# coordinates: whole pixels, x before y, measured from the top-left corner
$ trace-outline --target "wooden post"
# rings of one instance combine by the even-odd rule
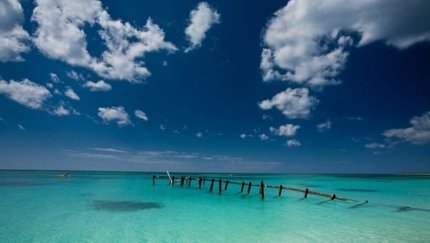
[[[336,194],[332,194],[330,198],[330,200],[334,200],[336,198]]]
[[[212,192],[214,183],[214,179],[213,178],[210,186],[210,192]]]
[[[228,190],[227,189],[229,183],[229,180],[227,180],[225,186],[224,190]]]
[[[182,187],[184,183],[184,177],[183,176],[181,177],[180,186]]]
[[[155,185],[155,181],[156,175],[153,175],[152,179],[153,185]]]
[[[242,193],[244,188],[245,182],[242,182],[241,189],[240,193],[241,191]]]
[[[252,182],[249,182],[248,187],[247,195],[248,194],[249,196],[251,188],[252,184]]]
[[[175,182],[175,177],[174,176],[170,177],[172,178],[171,185],[174,186]]]
[[[283,187],[281,184],[279,187],[278,196],[282,196],[281,195],[283,189]]]
[[[222,180],[220,177],[219,182],[219,193],[223,192],[222,191]]]
[[[192,178],[190,177],[187,179],[189,180],[188,183],[188,187],[192,186],[191,185]]]
[[[198,188],[201,188],[202,183],[202,179],[200,176],[198,179]]]
[[[308,198],[307,197],[309,190],[310,189],[306,188],[304,194],[304,198]]]
[[[261,181],[260,186],[260,191],[261,199],[264,199],[264,188],[265,186],[263,181]]]

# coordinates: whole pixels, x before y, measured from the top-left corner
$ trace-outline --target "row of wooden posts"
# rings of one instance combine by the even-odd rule
[[[258,184],[254,184],[251,182],[247,183],[243,182],[238,182],[227,180],[223,181],[220,177],[219,179],[202,177],[194,178],[190,176],[181,176],[179,181],[181,187],[184,186],[184,182],[190,188],[192,180],[197,180],[198,184],[198,188],[201,188],[202,184],[205,184],[206,180],[210,180],[211,184],[208,192],[212,192],[215,182],[219,182],[218,191],[220,193],[222,193],[222,184],[225,183],[224,190],[227,190],[229,184],[241,185],[240,192],[243,192],[245,186],[247,185],[247,194],[250,194],[251,188],[252,186],[259,187],[259,194],[262,200],[265,197],[264,192],[265,188],[271,188],[278,189],[278,196],[281,196],[283,190],[287,190],[300,192],[304,193],[304,198],[307,198],[308,194],[312,194],[315,195],[329,198],[331,200],[336,200],[356,202],[358,201],[356,200],[340,197],[335,194],[329,194],[312,191],[307,188],[303,189],[294,188],[290,187],[285,187],[282,185],[276,186],[266,185],[263,180]],[[168,178],[171,185],[174,186],[175,182],[175,176],[168,177],[170,176],[161,176],[153,175],[152,181],[154,186],[156,178]]]

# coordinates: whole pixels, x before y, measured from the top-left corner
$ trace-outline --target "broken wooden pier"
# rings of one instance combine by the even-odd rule
[[[354,202],[359,202],[356,200],[337,196],[336,194],[328,194],[310,190],[307,188],[303,189],[288,187],[281,185],[273,186],[275,185],[266,185],[263,180],[256,184],[251,182],[246,183],[243,181],[240,182],[227,180],[222,180],[222,178],[217,179],[215,178],[200,177],[182,176],[175,181],[175,177],[169,175],[167,176],[153,175],[152,181],[154,186],[156,178],[169,178],[169,184],[173,186],[177,183],[180,183],[180,187],[184,186],[184,181],[189,188],[191,185],[191,181],[195,179],[198,183],[198,188],[201,188],[207,179],[211,183],[209,188],[209,192],[213,192],[214,184],[218,182],[218,193],[222,194],[222,186],[224,182],[224,192],[230,184],[240,185],[240,192],[243,193],[244,187],[247,186],[247,195],[249,195],[252,187],[259,187],[259,194],[262,200],[265,196],[264,189],[269,188],[278,189],[278,196],[281,196],[283,190],[295,191],[303,193],[303,198],[307,198],[308,194],[329,198],[331,200],[336,200]]]

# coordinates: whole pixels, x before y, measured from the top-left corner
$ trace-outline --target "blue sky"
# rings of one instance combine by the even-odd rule
[[[110,1],[0,0],[0,169],[112,170],[131,171],[247,172],[316,173],[392,173],[400,171],[430,171],[430,3],[426,1],[377,0],[352,2],[342,0],[252,1],[124,1]]]

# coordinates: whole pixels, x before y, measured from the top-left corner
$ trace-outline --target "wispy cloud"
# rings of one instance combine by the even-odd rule
[[[91,150],[102,151],[106,152],[119,153],[128,153],[127,151],[123,150],[116,149],[112,148],[90,148]]]
[[[366,149],[367,148],[374,149],[378,149],[385,148],[386,146],[386,145],[378,143],[372,143],[368,144],[365,144]]]
[[[203,136],[203,133],[201,132],[199,132],[195,135],[200,138]]]
[[[290,140],[288,140],[285,144],[285,146],[289,147],[300,146],[301,146],[301,144],[298,140],[294,139]]]
[[[327,118],[326,122],[318,124],[317,126],[316,124],[316,127],[319,132],[323,132],[331,128],[332,124],[330,120],[328,119]]]
[[[190,46],[184,52],[188,52],[200,46],[202,41],[205,37],[207,32],[213,24],[217,24],[220,23],[220,16],[218,12],[212,8],[207,2],[202,2],[198,4],[197,8],[191,11],[190,16],[190,25],[185,29],[185,33],[189,42],[190,42]]]
[[[253,135],[251,134],[241,134],[239,137],[243,139],[247,138],[248,137],[253,137]]]
[[[139,110],[135,110],[135,115],[136,117],[145,121],[148,121],[148,118],[144,112]]]
[[[18,124],[19,129],[26,131],[24,130],[26,130],[22,125]]]
[[[71,87],[67,87],[65,93],[65,95],[71,99],[76,100],[80,100],[80,97],[75,93]]]

